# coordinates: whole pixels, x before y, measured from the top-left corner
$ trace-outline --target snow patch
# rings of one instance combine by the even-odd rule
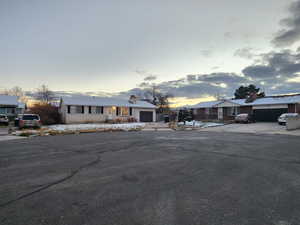
[[[47,129],[55,131],[76,131],[85,130],[104,129],[128,130],[135,129],[141,129],[145,127],[145,124],[143,123],[127,123],[123,124],[65,124],[67,125],[62,124],[58,125],[54,125],[46,126]]]
[[[184,125],[184,122],[177,123],[179,124],[177,125],[182,125],[194,127],[204,128],[211,127],[221,126],[225,125],[222,123],[206,122],[196,121],[195,120],[191,121],[186,121]]]

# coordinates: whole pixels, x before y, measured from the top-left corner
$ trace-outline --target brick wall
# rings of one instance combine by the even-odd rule
[[[239,112],[240,114],[245,113],[252,114],[253,113],[252,106],[242,106],[239,108]]]
[[[296,113],[298,108],[298,104],[288,104],[288,113]]]
[[[205,108],[201,108],[199,109],[194,110],[194,119],[197,120],[209,120],[207,119],[213,120],[217,119],[218,111],[218,109],[216,108],[211,108],[210,107],[209,112],[207,115],[206,110]]]

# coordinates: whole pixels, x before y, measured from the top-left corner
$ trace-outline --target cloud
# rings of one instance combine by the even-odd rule
[[[143,79],[145,80],[143,81],[153,81],[157,79],[157,76],[155,75],[149,75]]]
[[[244,48],[238,49],[235,51],[234,56],[235,56],[247,59],[251,59],[256,55],[253,53],[253,49],[248,47],[249,48]]]
[[[249,66],[242,70],[243,74],[248,77],[254,79],[263,79],[274,78],[276,75],[277,74],[275,69],[269,66],[259,65],[252,65],[254,66]]]
[[[277,33],[272,41],[275,46],[279,47],[283,47],[290,46],[299,41],[300,35],[300,0],[297,0],[291,4],[289,9],[290,15],[289,17],[282,20],[281,20],[280,24],[285,27]]]

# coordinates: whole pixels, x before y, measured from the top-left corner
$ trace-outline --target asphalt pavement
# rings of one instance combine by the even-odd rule
[[[185,131],[151,131],[147,132],[116,132],[43,137],[0,142],[0,225],[7,225],[151,225],[289,225],[300,224],[300,137],[283,135],[265,135],[211,132]]]

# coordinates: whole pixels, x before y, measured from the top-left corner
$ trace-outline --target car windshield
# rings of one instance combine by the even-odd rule
[[[22,119],[25,120],[39,120],[39,117],[36,115],[23,115]]]

